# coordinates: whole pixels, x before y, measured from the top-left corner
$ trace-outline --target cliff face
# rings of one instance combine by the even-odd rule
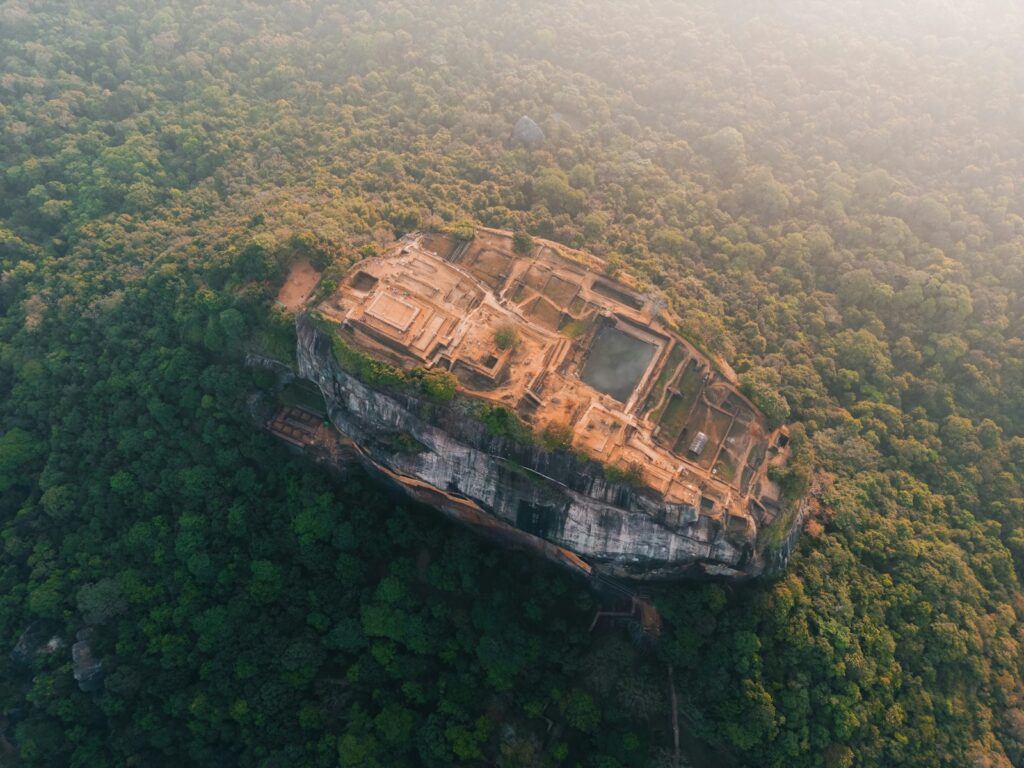
[[[686,504],[668,504],[648,489],[607,481],[599,463],[581,460],[568,450],[549,450],[492,433],[463,398],[444,403],[408,392],[387,392],[367,386],[335,362],[329,338],[303,313],[296,318],[298,375],[320,386],[332,424],[353,443],[362,464],[373,474],[388,481],[410,497],[429,504],[492,538],[530,548],[583,573],[646,579],[697,576],[752,577],[764,571],[767,563],[784,563],[787,552],[761,552],[757,545],[757,528],[728,532],[723,525]]]

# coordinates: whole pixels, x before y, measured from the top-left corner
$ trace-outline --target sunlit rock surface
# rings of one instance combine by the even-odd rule
[[[331,423],[350,441],[363,465],[407,494],[497,538],[529,547],[582,572],[648,579],[693,576],[750,577],[782,566],[795,537],[776,530],[771,547],[760,534],[778,518],[780,489],[768,476],[767,467],[786,462],[786,431],[769,429],[764,418],[707,359],[674,333],[655,302],[596,274],[551,243],[535,243],[530,254],[512,254],[510,234],[489,230],[466,246],[434,234],[407,238],[391,254],[357,264],[339,291],[297,319],[299,376],[320,386]],[[332,349],[332,335],[351,347],[407,371],[442,369],[458,382],[459,396],[440,400],[410,387],[370,386],[339,364]],[[561,447],[497,432],[481,418],[480,404],[508,409],[538,433],[556,423],[566,435]],[[518,341],[506,349],[494,342],[495,334],[512,326]]]

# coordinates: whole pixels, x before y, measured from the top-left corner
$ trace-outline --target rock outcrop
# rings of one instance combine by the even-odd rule
[[[72,664],[73,676],[82,692],[93,692],[98,690],[102,684],[103,676],[102,662],[95,658],[92,645],[93,641],[93,630],[88,628],[79,631],[76,635],[77,642],[72,645]]]
[[[318,385],[324,397],[331,423],[350,441],[365,468],[414,499],[428,504],[494,539],[526,547],[594,578],[601,574],[642,579],[712,576],[743,578],[760,575],[770,562],[784,562],[788,552],[768,551],[758,545],[756,527],[732,530],[687,504],[670,504],[649,488],[609,481],[598,462],[585,460],[569,450],[553,449],[493,432],[464,397],[442,402],[417,392],[368,386],[336,362],[330,337],[304,312],[296,317],[298,375]]]
[[[512,136],[512,143],[519,144],[531,149],[541,144],[545,138],[545,134],[538,124],[528,116],[522,115],[513,127]]]
[[[36,657],[50,655],[64,647],[64,642],[59,634],[61,627],[56,622],[34,621],[25,629],[11,653],[10,657],[17,665],[29,666]]]

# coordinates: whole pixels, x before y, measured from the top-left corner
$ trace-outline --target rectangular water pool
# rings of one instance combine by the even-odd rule
[[[649,365],[657,349],[655,345],[624,332],[613,326],[605,326],[599,330],[591,346],[581,374],[582,381],[623,403],[627,401]]]

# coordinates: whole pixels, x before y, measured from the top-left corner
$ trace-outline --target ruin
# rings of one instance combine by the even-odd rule
[[[356,264],[334,292],[315,306],[316,328],[300,316],[300,374],[321,385],[333,422],[356,443],[375,420],[411,433],[425,450],[416,456],[362,446],[369,461],[393,479],[406,477],[472,504],[504,525],[552,543],[589,569],[594,563],[617,575],[673,575],[694,570],[731,575],[758,571],[757,532],[771,525],[781,510],[782,492],[767,470],[785,465],[789,451],[786,428],[771,429],[762,413],[739,391],[733,378],[672,329],[675,324],[660,302],[602,274],[603,264],[593,256],[536,239],[529,253],[516,253],[511,233],[479,227],[469,242],[436,233],[413,233],[385,253]],[[519,452],[489,438],[460,436],[453,427],[442,438],[453,443],[447,449],[482,454],[461,465],[440,471],[423,454],[439,451],[436,425],[422,423],[414,403],[393,400],[408,416],[374,415],[385,406],[365,403],[369,392],[324,363],[323,327],[349,347],[403,370],[447,371],[463,396],[511,411],[548,446]],[[512,462],[554,488],[543,500],[534,489],[505,500],[493,477],[470,479],[465,473],[489,471]],[[656,525],[658,535],[629,544],[631,524],[638,532]],[[553,460],[551,453],[571,454],[576,464]],[[573,518],[579,509],[596,516],[593,521]],[[638,522],[628,518],[637,513],[651,519]]]

